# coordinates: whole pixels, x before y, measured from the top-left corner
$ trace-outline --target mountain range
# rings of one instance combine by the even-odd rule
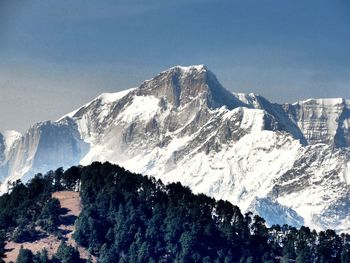
[[[197,193],[205,193],[216,198],[228,200],[237,205],[244,211],[252,211],[264,217],[269,225],[275,224],[306,225],[318,230],[331,228],[341,232],[350,230],[350,101],[343,99],[310,99],[290,104],[271,103],[263,97],[255,94],[232,93],[223,87],[212,72],[202,65],[185,67],[175,66],[142,83],[139,87],[115,93],[105,93],[83,106],[57,120],[38,123],[22,134],[11,130],[0,134],[0,167],[1,193],[8,191],[9,182],[18,180],[27,181],[35,174],[59,167],[68,167],[79,164],[86,165],[94,161],[107,161],[121,165],[133,172],[151,175],[165,182],[179,181]]]

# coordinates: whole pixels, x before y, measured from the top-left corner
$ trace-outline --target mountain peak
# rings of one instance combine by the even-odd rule
[[[168,69],[162,72],[153,78],[142,83],[137,92],[137,95],[151,95],[157,98],[165,100],[176,107],[181,107],[195,100],[203,102],[210,108],[218,108],[225,106],[230,109],[244,105],[234,95],[223,87],[217,79],[215,75],[203,65],[195,65],[193,66],[176,66]]]
[[[198,64],[200,65],[196,65],[184,66],[178,65],[170,68],[162,72],[163,73],[171,71],[181,71],[183,73],[187,73],[198,72],[196,73],[204,72],[208,71],[207,67],[203,64]]]

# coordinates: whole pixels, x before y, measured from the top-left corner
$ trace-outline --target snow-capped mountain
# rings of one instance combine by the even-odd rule
[[[333,228],[342,231],[350,231],[350,203],[349,199],[350,169],[350,113],[350,103],[342,99],[329,99],[311,100],[282,105],[271,103],[263,97],[253,94],[233,94],[225,89],[204,65],[186,67],[174,67],[142,83],[139,87],[121,92],[101,95],[77,110],[54,122],[45,122],[35,125],[27,132],[12,139],[7,134],[0,136],[1,191],[6,192],[9,181],[20,179],[27,180],[35,173],[78,164],[88,164],[94,161],[107,161],[119,164],[132,171],[154,176],[166,182],[178,181],[192,188],[193,192],[202,192],[218,198],[226,199],[246,210],[257,212],[267,219],[269,224],[286,223],[298,226],[304,224],[318,229]]]

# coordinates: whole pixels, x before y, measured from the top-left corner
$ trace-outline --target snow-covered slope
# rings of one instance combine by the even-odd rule
[[[349,118],[348,112],[349,104],[344,100],[312,100],[291,105],[282,105],[271,103],[263,97],[253,94],[233,94],[224,89],[213,74],[204,65],[186,67],[175,67],[163,72],[136,88],[116,93],[103,94],[77,110],[64,116],[55,122],[46,122],[37,124],[15,142],[1,164],[2,192],[6,191],[8,182],[21,178],[26,180],[36,172],[79,164],[88,164],[94,161],[107,161],[117,163],[132,171],[152,175],[166,182],[179,181],[191,187],[194,191],[229,200],[243,209],[259,213],[271,223],[287,223],[299,226],[304,223],[317,229],[332,228],[339,230],[350,230],[350,205],[348,187],[350,183]],[[4,153],[3,147],[0,139],[0,153]]]

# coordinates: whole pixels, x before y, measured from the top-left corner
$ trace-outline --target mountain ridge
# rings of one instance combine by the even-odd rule
[[[295,215],[291,222],[301,222],[301,218],[308,225],[319,229],[323,228],[350,229],[349,207],[346,197],[349,193],[348,186],[350,175],[350,152],[348,148],[350,141],[350,117],[346,100],[340,105],[337,100],[327,100],[326,104],[319,100],[309,100],[292,104],[273,104],[263,97],[255,94],[238,94],[227,91],[204,65],[189,67],[173,67],[142,83],[139,87],[117,93],[103,94],[85,105],[54,122],[44,122],[34,126],[18,140],[7,156],[8,160],[1,168],[2,192],[6,191],[8,181],[27,180],[36,172],[44,171],[61,166],[66,167],[80,163],[84,165],[96,161],[108,161],[122,165],[134,172],[152,175],[166,182],[178,181],[190,187],[195,192],[202,192],[218,198],[226,199],[240,206],[244,210],[251,209],[253,204],[263,217],[268,218],[271,211],[285,211],[280,223],[291,215]],[[270,206],[261,210],[261,203]]]

